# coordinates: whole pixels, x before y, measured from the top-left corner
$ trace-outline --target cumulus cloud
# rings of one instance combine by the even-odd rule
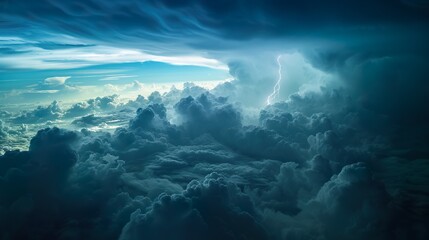
[[[0,185],[3,193],[0,200],[2,237],[17,238],[47,237],[73,239],[89,238],[94,239],[235,239],[243,237],[250,239],[359,239],[402,238],[427,235],[423,227],[427,222],[420,218],[415,218],[397,208],[398,195],[392,194],[391,172],[387,173],[376,164],[381,158],[380,153],[389,151],[390,145],[382,140],[378,148],[374,143],[381,135],[388,137],[383,130],[377,131],[364,124],[368,116],[372,119],[383,118],[354,108],[347,97],[327,91],[291,97],[288,101],[269,106],[260,112],[260,122],[256,127],[243,124],[243,110],[223,97],[219,97],[207,92],[195,97],[182,98],[172,106],[163,104],[167,95],[152,94],[151,101],[139,96],[133,104],[142,103],[128,123],[114,131],[90,131],[84,127],[80,132],[49,128],[40,130],[32,140],[28,151],[7,151],[0,158]],[[89,100],[87,104],[96,102],[95,107],[111,109],[111,97]],[[88,115],[75,121],[91,125],[104,118]],[[323,113],[314,111],[315,102],[319,102]],[[402,224],[395,216],[410,220],[409,224]],[[168,114],[177,114],[176,122],[172,123]],[[422,205],[424,201],[420,196],[414,196]],[[393,226],[397,226],[395,233],[388,230]],[[339,109],[338,104],[346,108]]]
[[[20,27],[34,31],[56,32],[114,47],[125,44],[158,55],[202,54],[225,63],[234,79],[209,90],[187,83],[182,91],[173,87],[168,93],[155,92],[121,104],[117,95],[98,97],[64,108],[56,102],[13,117],[9,123],[29,123],[70,119],[80,131],[51,128],[40,130],[31,140],[28,150],[11,151],[8,146],[0,157],[0,237],[7,239],[255,239],[428,239],[427,191],[428,133],[426,104],[427,100],[427,60],[428,18],[426,4],[415,1],[366,1],[297,3],[289,1],[147,1],[114,2],[98,1],[63,2],[55,1],[3,3],[0,7],[9,13],[0,17],[8,34]],[[261,108],[277,77],[275,57],[284,53],[284,83],[281,101]],[[6,119],[0,123],[0,139],[17,138]],[[57,78],[44,81],[45,90],[56,90],[59,85],[67,85],[66,78]],[[116,129],[94,131],[93,127],[109,121],[117,121]],[[142,91],[142,85],[137,82],[128,86],[130,90]],[[11,55],[19,53],[6,49],[2,54]],[[20,41],[3,39],[7,43]]]
[[[161,195],[153,204],[149,211],[143,214],[138,210],[131,215],[130,221],[123,230],[120,239],[139,239],[141,238],[152,239],[234,239],[243,237],[249,239],[266,239],[267,235],[263,229],[252,217],[255,213],[249,197],[241,193],[237,186],[231,185],[216,173],[212,173],[203,180],[190,182],[182,194],[170,195]]]
[[[19,123],[38,123],[65,118],[72,118],[81,116],[92,113],[100,113],[114,110],[118,107],[124,105],[118,101],[118,95],[110,95],[112,96],[98,97],[82,102],[75,103],[69,107],[62,106],[58,101],[54,101],[50,104],[44,106],[42,105],[32,110],[23,111],[23,113],[13,119],[14,122]],[[138,97],[136,101],[139,101]]]
[[[55,208],[59,207],[56,200],[58,194],[67,178],[70,170],[77,160],[77,154],[67,145],[76,139],[76,134],[55,128],[42,130],[31,140],[30,150],[24,152],[14,151],[6,152],[1,158],[1,184],[2,192],[9,192],[13,194],[2,195],[1,200],[2,210],[5,211],[2,215],[2,237],[7,238],[27,238],[39,235],[47,234],[47,232],[37,233],[33,231],[25,232],[21,231],[22,227],[33,225],[34,221],[42,225],[49,224],[49,222],[42,223],[37,219],[27,218],[26,216],[33,214],[43,214],[48,220],[55,216]],[[7,219],[15,219],[11,221],[4,221]]]
[[[43,106],[39,106],[35,109],[27,112],[25,112],[21,115],[13,119],[14,122],[21,123],[35,123],[42,122],[50,120],[56,120],[63,116],[63,111],[57,101],[53,101],[51,104],[45,107]]]
[[[333,176],[321,189],[316,198],[317,201],[323,204],[321,218],[328,222],[333,227],[327,226],[325,230],[328,238],[339,238],[360,239],[365,236],[371,236],[371,238],[385,238],[390,236],[388,225],[389,218],[388,205],[389,199],[383,187],[378,183],[374,181],[368,168],[364,163],[357,163],[351,165],[345,166],[337,176]],[[351,219],[344,216],[353,216]],[[352,232],[354,236],[349,236]],[[363,198],[359,196],[368,196]]]
[[[103,111],[115,109],[119,104],[117,101],[118,95],[110,95],[112,96],[99,97],[92,99],[87,100],[87,101],[74,104],[65,112],[65,117],[72,117],[81,116],[90,113],[98,112]]]
[[[105,117],[98,117],[93,114],[85,116],[84,116],[74,120],[72,123],[73,124],[82,127],[86,127],[97,126],[109,120],[111,118]]]

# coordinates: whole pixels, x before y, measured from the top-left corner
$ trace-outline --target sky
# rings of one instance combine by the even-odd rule
[[[347,1],[283,0],[75,0],[0,0],[0,239],[155,239],[159,240],[226,239],[429,239],[429,123],[429,2],[425,0],[351,0]]]

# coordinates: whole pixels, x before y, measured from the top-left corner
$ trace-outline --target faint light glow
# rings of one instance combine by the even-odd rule
[[[283,55],[278,55],[276,61],[277,59],[278,69],[278,78],[276,83],[274,86],[273,92],[267,97],[266,104],[269,105],[273,103],[279,96],[280,86],[281,88],[282,70],[282,66],[280,62],[281,56]]]

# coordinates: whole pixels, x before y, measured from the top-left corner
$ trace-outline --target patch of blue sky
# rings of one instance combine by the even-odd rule
[[[0,78],[0,89],[4,91],[16,89],[24,89],[43,82],[45,79],[58,76],[70,76],[66,84],[78,86],[93,86],[109,84],[122,84],[137,81],[150,84],[155,83],[164,83],[204,81],[215,81],[224,80],[230,78],[228,71],[224,69],[217,69],[203,66],[181,65],[174,65],[161,62],[148,61],[144,62],[115,63],[96,65],[70,69],[26,69],[12,70],[10,69],[1,71]]]

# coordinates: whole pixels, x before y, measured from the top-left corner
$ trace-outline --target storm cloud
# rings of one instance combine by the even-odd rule
[[[78,132],[49,128],[39,131],[31,141],[29,151],[9,151],[0,157],[2,198],[1,202],[3,238],[31,239],[35,237],[61,239],[235,239],[243,237],[247,239],[363,239],[409,238],[424,239],[428,222],[423,217],[417,217],[401,210],[410,207],[406,200],[399,197],[418,185],[398,187],[390,181],[391,170],[380,169],[380,152],[394,151],[389,141],[392,136],[366,126],[359,109],[351,111],[343,92],[292,97],[286,102],[269,106],[261,111],[259,126],[244,125],[241,118],[242,110],[224,98],[205,93],[196,97],[181,98],[175,105],[174,110],[180,117],[180,124],[170,124],[165,105],[156,103],[138,109],[128,125],[115,130],[113,134],[101,131],[91,132],[84,128]],[[322,106],[323,113],[314,113],[312,106],[316,102]],[[413,196],[425,206],[423,196]],[[401,219],[408,219],[408,224],[401,223]],[[384,117],[375,115],[374,119]],[[340,104],[344,109],[335,107]]]
[[[1,72],[42,66],[16,66],[16,58],[36,59],[41,52],[48,51],[61,62],[72,66],[74,52],[108,49],[111,58],[138,63],[144,54],[159,57],[190,57],[201,65],[213,67],[226,66],[233,77],[210,90],[189,82],[182,88],[141,94],[146,85],[136,80],[123,88],[140,94],[125,100],[111,91],[67,104],[58,99],[47,105],[37,104],[16,112],[0,111],[0,239],[163,239],[167,240],[214,239],[427,239],[429,235],[428,167],[429,155],[428,67],[429,57],[429,6],[427,1],[299,1],[216,1],[174,0],[116,1],[86,0],[72,2],[52,0],[35,1],[0,1]],[[38,90],[63,90],[74,77],[65,73],[47,78],[34,87]],[[267,106],[266,100],[280,74],[282,81],[277,100]],[[91,64],[103,64],[104,59],[85,54]],[[41,58],[42,64],[53,64]]]
[[[428,48],[426,43],[429,36],[428,27],[429,14],[426,1],[349,1],[345,3],[338,1],[306,1],[302,2],[273,0],[267,1],[187,1],[131,1],[111,2],[87,0],[70,2],[47,0],[37,4],[24,1],[4,2],[0,5],[3,35],[15,35],[21,28],[32,33],[32,43],[15,41],[12,47],[18,48],[23,44],[49,44],[59,46],[62,44],[44,40],[45,36],[39,34],[40,29],[53,35],[59,33],[72,36],[75,41],[115,47],[125,46],[157,55],[188,55],[204,53],[204,57],[215,58],[228,65],[232,76],[236,78],[246,90],[252,89],[255,94],[267,94],[268,88],[257,91],[249,85],[255,82],[267,82],[271,86],[276,55],[293,51],[300,51],[317,67],[337,73],[358,72],[363,67],[373,69],[361,77],[367,81],[376,74],[387,79],[378,86],[391,85],[393,80],[385,73],[399,63],[404,71],[404,77],[398,76],[394,83],[400,89],[409,72],[414,75],[425,74],[418,65],[427,62]],[[397,93],[394,88],[388,88],[392,92],[380,101],[390,102]],[[372,98],[370,90],[365,98]],[[416,63],[400,64],[405,61]],[[364,81],[356,80],[359,85]],[[368,100],[369,104],[378,105]],[[22,34],[22,39],[28,38]],[[347,75],[347,81],[351,81]]]

